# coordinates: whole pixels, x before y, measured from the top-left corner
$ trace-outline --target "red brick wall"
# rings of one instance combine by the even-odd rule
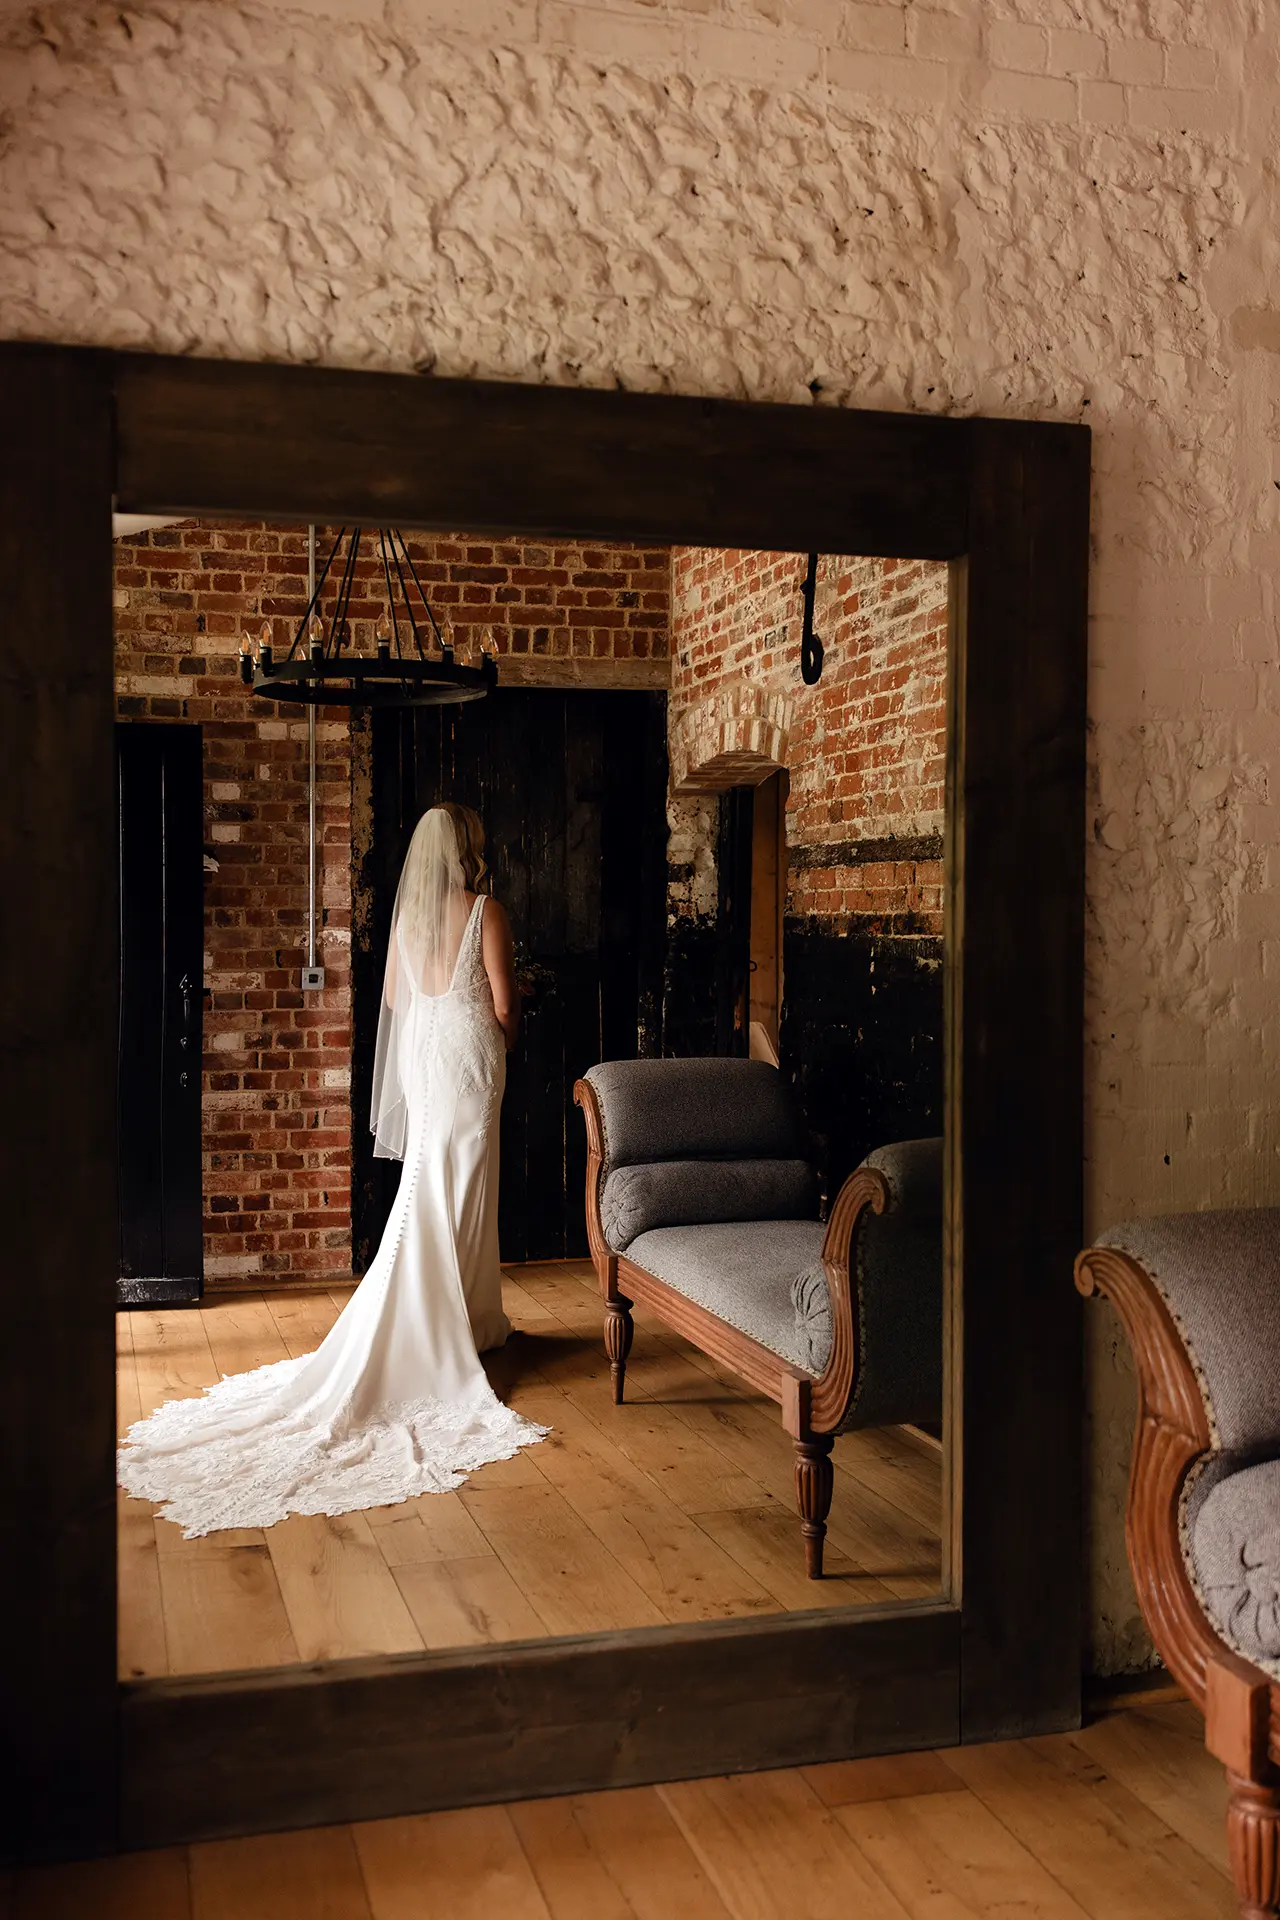
[[[185,524],[115,543],[117,705],[121,719],[183,719],[203,725],[207,842],[220,867],[205,879],[204,1178],[206,1280],[212,1286],[342,1277],[350,1274],[350,855],[348,726],[332,709],[318,723],[318,793],[323,921],[318,958],[327,970],[324,992],[302,994],[297,973],[305,958],[308,865],[306,720],[300,707],[279,708],[251,695],[239,682],[237,658],[241,634],[272,614],[283,639],[287,612],[306,604],[306,532],[253,525]]]
[[[819,566],[814,623],[827,651],[819,685],[806,688],[799,669],[805,555],[735,550],[675,549],[672,558],[672,729],[694,724],[702,704],[744,682],[782,699],[787,725],[789,779],[787,834],[791,861],[788,912],[878,924],[882,931],[941,932],[942,874],[938,858],[849,859],[810,865],[815,848],[874,851],[876,842],[929,840],[943,829],[945,740],[947,569],[937,563],[825,556]]]
[[[211,1287],[314,1282],[350,1274],[350,736],[346,717],[334,708],[322,712],[318,728],[321,929],[319,959],[326,968],[326,990],[304,996],[296,981],[305,957],[307,886],[306,721],[302,707],[275,706],[248,693],[237,678],[240,637],[271,619],[278,658],[286,650],[306,601],[306,531],[247,523],[184,524],[117,541],[115,574],[117,701],[121,719],[199,721],[204,729],[206,832],[220,869],[206,878],[206,988],[204,1084],[206,1277]],[[439,617],[451,620],[460,657],[474,652],[484,627],[492,628],[500,655],[622,661],[664,659],[668,645],[669,557],[665,550],[449,535],[410,537],[410,552]],[[359,566],[350,611],[355,646],[367,650],[384,603],[381,566],[372,547]],[[317,542],[321,566],[334,533],[321,530]]]

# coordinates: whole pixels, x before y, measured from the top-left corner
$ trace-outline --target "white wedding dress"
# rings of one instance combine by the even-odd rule
[[[444,992],[425,992],[409,958],[398,899],[385,999],[400,1015],[383,1021],[393,1053],[385,1109],[399,1109],[392,1151],[405,1162],[399,1189],[377,1256],[327,1337],[313,1354],[226,1378],[197,1399],[172,1399],[131,1428],[119,1455],[119,1482],[132,1495],[158,1502],[189,1539],[223,1528],[267,1528],[291,1513],[337,1515],[453,1488],[484,1462],[510,1457],[548,1431],[516,1414],[494,1396],[476,1351],[502,1344],[510,1328],[502,1307],[497,1224],[497,1121],[505,1080],[505,1046],[482,956],[483,895],[470,908]]]

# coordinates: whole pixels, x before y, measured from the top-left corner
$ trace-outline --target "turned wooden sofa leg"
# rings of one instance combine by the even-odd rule
[[[1242,1920],[1274,1920],[1280,1913],[1280,1784],[1260,1784],[1228,1770],[1227,1776],[1231,1792],[1227,1817],[1229,1858],[1241,1907]]]
[[[827,1516],[831,1505],[834,1475],[831,1457],[833,1438],[829,1435],[814,1435],[795,1441],[795,1470],[796,1490],[805,1550],[807,1576],[812,1579],[821,1578],[823,1573],[823,1555]]]
[[[614,1405],[623,1404],[626,1362],[631,1348],[634,1331],[630,1300],[618,1293],[605,1301],[604,1344],[609,1359]]]

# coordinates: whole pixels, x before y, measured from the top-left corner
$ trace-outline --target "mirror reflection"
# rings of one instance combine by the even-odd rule
[[[943,829],[946,745],[947,568],[921,561],[211,522],[118,523],[115,547],[122,958],[119,1348],[121,1676],[222,1670],[930,1598],[940,1593],[942,1512]]]

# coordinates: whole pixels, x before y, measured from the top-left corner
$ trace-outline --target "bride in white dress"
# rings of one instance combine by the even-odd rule
[[[503,909],[483,893],[483,829],[472,810],[448,803],[426,812],[413,834],[395,902],[378,1036],[371,1121],[377,1155],[404,1160],[399,1189],[378,1253],[345,1309],[316,1353],[225,1378],[199,1398],[171,1400],[131,1428],[119,1455],[119,1480],[129,1494],[155,1501],[191,1538],[224,1528],[266,1528],[291,1513],[336,1515],[457,1487],[468,1472],[542,1438],[546,1431],[504,1406],[489,1386],[477,1352],[503,1344],[510,1327],[502,1307],[497,1224],[498,1116],[518,1013],[510,931]]]

